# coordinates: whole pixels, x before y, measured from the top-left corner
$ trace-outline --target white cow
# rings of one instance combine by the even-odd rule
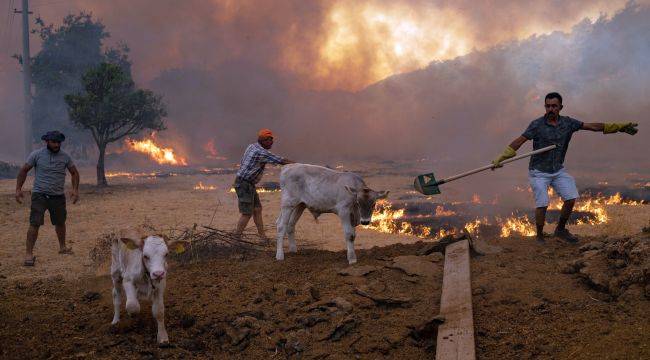
[[[126,309],[129,314],[139,313],[140,309],[139,298],[152,300],[152,313],[157,322],[157,340],[160,345],[169,341],[167,332],[164,323],[164,293],[166,285],[166,274],[167,264],[165,259],[169,249],[181,253],[188,242],[183,241],[168,242],[160,236],[155,235],[149,236],[143,235],[139,232],[134,230],[120,232],[119,240],[114,240],[112,244],[112,252],[111,275],[113,283],[112,291],[114,308],[113,326],[120,321],[120,311],[122,288],[126,296]]]
[[[332,213],[337,214],[341,221],[347,246],[347,259],[350,264],[357,263],[356,255],[354,251],[355,227],[360,224],[366,225],[370,224],[373,210],[376,201],[387,197],[388,191],[375,191],[368,188],[363,180],[359,175],[349,172],[341,172],[319,166],[304,164],[291,164],[283,167],[280,175],[281,197],[281,212],[277,222],[277,239],[276,260],[284,260],[283,243],[285,235],[289,238],[289,252],[296,252],[295,235],[295,225],[305,209],[309,210],[315,218],[324,213]]]

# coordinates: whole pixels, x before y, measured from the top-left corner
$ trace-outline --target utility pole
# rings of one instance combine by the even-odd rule
[[[25,158],[32,152],[32,128],[31,83],[31,78],[29,38],[29,15],[32,14],[28,9],[28,0],[22,0],[22,12],[14,9],[14,13],[22,13],[23,31],[23,45],[22,60],[23,70],[24,92],[24,120],[25,142]]]

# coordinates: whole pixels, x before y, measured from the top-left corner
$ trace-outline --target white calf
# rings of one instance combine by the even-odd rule
[[[317,218],[321,213],[333,213],[338,215],[343,226],[347,248],[347,258],[350,264],[356,263],[357,259],[354,251],[355,227],[360,224],[366,225],[370,224],[373,210],[376,201],[387,197],[388,191],[375,191],[368,188],[363,180],[359,175],[348,172],[340,172],[319,166],[303,164],[292,164],[283,166],[280,177],[280,185],[282,190],[281,201],[281,213],[277,221],[277,239],[276,260],[284,260],[283,243],[284,235],[288,237],[290,252],[296,252],[295,235],[295,225],[306,208]]]
[[[152,313],[157,322],[157,340],[160,345],[169,341],[167,332],[164,323],[164,293],[166,285],[166,276],[167,263],[165,258],[169,249],[178,252],[182,252],[187,242],[181,241],[176,241],[168,243],[161,237],[156,235],[150,236],[142,236],[133,230],[121,232],[118,240],[114,240],[112,246],[112,252],[111,275],[113,283],[113,293],[114,316],[111,324],[116,325],[120,319],[120,311],[122,288],[126,296],[126,309],[129,314],[134,314],[140,312],[140,306],[138,298],[144,298],[152,301]]]

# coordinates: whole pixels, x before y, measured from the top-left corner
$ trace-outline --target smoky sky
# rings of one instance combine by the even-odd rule
[[[563,113],[586,122],[639,121],[641,130],[635,137],[582,132],[575,134],[567,158],[567,167],[586,172],[597,172],[603,168],[647,173],[649,95],[650,11],[647,5],[619,2],[494,2],[477,4],[467,1],[438,1],[366,2],[380,9],[399,4],[417,13],[420,7],[434,8],[441,14],[458,15],[458,21],[445,20],[474,50],[456,58],[437,60],[406,72],[399,68],[395,75],[379,81],[369,69],[382,60],[375,49],[382,44],[365,24],[357,24],[352,28],[362,35],[340,63],[324,63],[321,52],[331,30],[330,12],[343,2],[331,1],[183,1],[93,2],[78,0],[72,8],[35,7],[48,22],[57,22],[69,11],[89,10],[106,24],[112,41],[126,41],[132,50],[133,71],[138,84],[163,94],[169,106],[168,130],[158,137],[175,145],[195,164],[205,160],[205,144],[212,139],[218,151],[234,163],[260,127],[272,128],[277,135],[275,151],[298,161],[321,163],[357,159],[426,159],[449,171],[488,162],[525,129],[529,122],[543,114],[543,95],[558,90],[565,97]],[[12,59],[1,60],[0,111],[0,156],[19,157],[22,101],[19,69]],[[602,11],[608,14],[597,20],[580,20]]]

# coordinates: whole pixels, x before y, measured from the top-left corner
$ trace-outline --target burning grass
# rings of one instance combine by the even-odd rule
[[[475,236],[482,234],[493,236],[508,237],[515,234],[529,237],[535,236],[536,232],[533,216],[519,211],[509,212],[503,215],[503,209],[493,204],[482,203],[477,195],[473,195],[471,202],[463,203],[432,204],[424,202],[416,203],[392,203],[388,201],[381,201],[377,203],[372,222],[367,228],[385,233],[402,234],[416,236],[421,238],[438,239],[450,234],[457,234],[463,229]],[[617,206],[638,206],[645,205],[644,201],[624,199],[619,192],[610,196],[596,195],[585,193],[577,200],[570,222],[576,225],[598,225],[608,223],[611,219],[606,208]],[[549,194],[551,201],[547,215],[547,221],[558,216],[563,203],[549,188]],[[493,217],[477,216],[472,216],[473,210],[480,205],[479,213],[491,212]]]

